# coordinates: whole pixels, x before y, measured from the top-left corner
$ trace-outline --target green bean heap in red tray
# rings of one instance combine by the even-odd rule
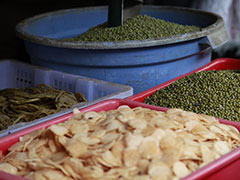
[[[184,77],[176,81],[170,85],[162,89],[158,90],[153,94],[145,99],[144,102],[148,104],[166,107],[173,108],[179,108],[183,109],[187,111],[192,111],[198,113],[202,113],[220,118],[236,121],[240,121],[240,77],[239,70],[225,70],[223,71],[204,71],[195,73]]]

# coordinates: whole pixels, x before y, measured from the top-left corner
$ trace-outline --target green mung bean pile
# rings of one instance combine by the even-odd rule
[[[200,30],[200,27],[194,26],[181,25],[175,23],[169,22],[146,15],[138,15],[125,21],[122,26],[114,27],[107,27],[107,23],[101,24],[95,27],[89,29],[88,31],[73,38],[67,39],[63,40],[73,41],[94,42],[102,42],[119,41],[140,40],[151,39],[155,39],[177,35],[196,31]]]
[[[206,71],[198,72],[182,78],[176,81],[170,85],[162,89],[158,90],[153,94],[149,97],[145,98],[144,103],[160,106],[172,108],[180,108],[185,110],[217,117],[234,121],[240,121],[240,77],[239,70],[234,71],[228,70],[223,71]]]

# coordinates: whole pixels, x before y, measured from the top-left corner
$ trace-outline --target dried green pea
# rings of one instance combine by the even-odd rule
[[[138,15],[125,21],[122,26],[114,27],[107,27],[107,23],[104,23],[90,29],[86,32],[81,34],[75,37],[63,40],[73,41],[94,42],[103,42],[120,41],[137,40],[154,39],[162,37],[175,36],[173,35],[183,34],[200,30],[200,27],[192,26],[185,26],[178,24],[166,21],[145,15]]]
[[[144,102],[148,104],[167,107],[174,108],[180,108],[188,111],[192,111],[198,113],[203,113],[208,115],[226,119],[236,121],[240,121],[240,94],[239,96],[240,88],[240,77],[239,70],[228,70],[224,71],[204,71],[192,74],[181,79],[176,81],[167,87],[164,88],[157,91],[152,95],[146,98]]]

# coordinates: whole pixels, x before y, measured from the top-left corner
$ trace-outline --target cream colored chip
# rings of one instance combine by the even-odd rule
[[[12,158],[10,158],[10,160],[9,158],[7,162],[14,166],[14,167],[18,167],[16,168],[21,171],[27,167],[27,163],[23,160],[16,159]]]
[[[103,160],[102,157],[97,157],[96,159],[99,165],[100,163],[101,167],[102,165],[109,168],[112,168],[113,164],[112,166],[112,163],[109,163]]]
[[[82,121],[75,121],[74,123],[70,125],[69,129],[72,134],[75,135],[75,134],[78,135],[82,135],[87,134],[89,130],[89,126],[86,122]]]
[[[61,146],[65,146],[68,140],[69,142],[70,140],[71,139],[65,136],[56,136],[55,139],[56,144],[60,144],[59,145],[56,145],[60,148]]]
[[[106,131],[110,131],[118,129],[121,125],[122,123],[117,120],[113,119],[106,127],[106,129],[105,127]]]
[[[25,178],[30,179],[34,179],[34,172],[33,171],[28,173],[22,176]]]
[[[138,148],[138,147],[142,142],[144,138],[141,134],[133,134],[129,133],[128,135],[127,133],[126,141],[127,147],[130,148]]]
[[[96,152],[100,152],[101,153],[111,149],[115,144],[117,140],[114,140],[107,143],[101,144],[100,144],[97,146],[95,146],[93,147]]]
[[[118,127],[118,132],[122,134],[124,134],[128,132],[127,126],[125,124],[121,124],[119,128]]]
[[[63,163],[67,158],[69,158],[68,154],[64,151],[59,151],[61,152],[57,152],[52,155],[54,156],[51,156],[51,160],[55,162],[61,164],[59,163]]]
[[[47,180],[47,179],[44,175],[43,177],[43,173],[40,171],[35,171],[33,175],[32,175],[34,179],[39,180]]]
[[[234,127],[230,127],[232,126],[228,127],[230,128],[230,131],[227,132],[230,134],[230,137],[238,141],[240,141],[239,133],[235,131],[237,131],[238,130]]]
[[[219,140],[219,137],[217,136],[216,135],[214,132],[209,131],[209,133],[205,134],[206,133],[198,135],[200,136],[204,139],[208,139],[214,141],[215,140]]]
[[[149,165],[151,162],[148,160],[144,159],[140,159],[137,165],[137,166],[139,169],[139,173],[142,174],[147,174],[148,173],[148,169]]]
[[[214,154],[210,148],[204,143],[200,143],[200,148],[202,156],[202,158],[203,162],[207,164],[208,163],[214,160],[215,158]]]
[[[36,131],[31,132],[28,134],[27,134],[20,138],[20,142],[21,141],[26,143],[25,146],[24,146],[25,148],[26,144],[28,144],[32,143],[30,142],[35,139],[36,138],[37,138],[45,132],[45,129],[44,128]],[[13,145],[10,149],[14,148],[14,147]]]
[[[48,180],[57,180],[61,179],[62,180],[68,180],[68,179],[64,174],[59,171],[50,169],[45,169],[40,171],[44,177]]]
[[[92,122],[96,122],[101,116],[101,114],[93,111],[89,111],[91,112],[87,112],[83,114],[83,118],[86,120],[90,120]]]
[[[55,162],[50,159],[46,159],[45,158],[44,163],[53,167],[55,168],[53,169],[56,169],[60,171],[62,171],[60,172],[67,176],[71,175],[64,169],[64,167],[59,164]]]
[[[26,152],[20,152],[16,153],[13,157],[15,159],[19,160],[23,160],[23,161],[29,158],[28,157],[28,156]]]
[[[84,155],[87,151],[87,145],[78,140],[74,139],[70,139],[65,145],[65,149],[66,149],[70,156],[75,157],[80,157]]]
[[[79,138],[78,139],[83,143],[87,145],[93,145],[98,144],[101,140],[99,138],[89,137],[83,136],[79,136]]]
[[[148,170],[148,174],[153,178],[158,177],[160,179],[166,180],[171,178],[172,176],[172,171],[170,167],[166,164],[160,161],[154,161],[156,162],[152,161],[154,162],[150,163]]]
[[[160,142],[160,146],[162,150],[168,149],[170,148],[174,148],[176,147],[176,143],[178,143],[176,137],[176,135],[174,134],[170,134],[165,131],[165,133],[166,135],[161,138]]]
[[[200,115],[178,109],[169,109],[166,113],[139,107],[131,109],[129,106],[124,105],[115,110],[103,111],[98,113],[91,111],[86,113],[82,113],[77,109],[73,109],[73,115],[69,120],[62,123],[51,126],[47,129],[43,129],[35,131],[20,138],[20,142],[15,144],[9,149],[9,153],[4,157],[0,156],[0,169],[31,179],[48,180],[62,179],[108,180],[177,180],[185,176],[236,148],[240,146],[240,137],[239,133],[235,127],[220,124],[215,118],[204,115]]]
[[[129,121],[129,119],[125,117],[121,114],[117,116],[117,119],[123,123],[125,123]]]
[[[147,175],[138,175],[134,177],[133,180],[151,180],[151,178]]]
[[[178,178],[181,178],[188,175],[189,173],[190,175],[190,171],[183,162],[178,161],[174,163],[173,167],[173,171]]]
[[[124,123],[129,121],[130,120],[131,120],[135,118],[135,114],[133,110],[129,107],[125,105],[121,106],[118,108],[119,116],[118,114],[117,119]]]
[[[191,132],[194,127],[200,124],[198,121],[194,120],[189,120],[189,121],[185,123],[185,128],[186,130]]]
[[[158,111],[150,110],[146,110],[144,116],[143,120],[144,118],[146,122],[147,121],[149,123],[154,119],[159,116],[159,112]]]
[[[238,133],[239,135],[239,132],[236,127],[228,125],[227,127],[229,128],[231,132],[237,135]],[[225,124],[220,124],[223,125]]]
[[[91,138],[95,138],[100,139],[106,134],[106,130],[104,129],[101,129],[97,130],[89,134],[90,139]]]
[[[214,147],[215,151],[221,155],[223,155],[231,151],[231,150],[228,145],[226,141],[216,141],[218,142],[214,142]]]
[[[153,133],[152,136],[158,140],[159,142],[166,134],[166,132],[164,130],[160,129],[156,129]]]
[[[164,163],[168,164],[168,166],[172,167],[172,165],[176,162],[180,160],[181,154],[183,154],[183,148],[179,147],[173,147],[175,148],[170,148],[163,151],[163,154],[161,159]]]
[[[36,153],[37,153],[40,159],[50,158],[52,155],[52,154],[51,150],[47,147],[44,146],[42,147],[38,149],[37,149]]]
[[[135,165],[139,162],[140,158],[139,150],[136,148],[128,148],[124,150],[123,154],[123,158],[125,166],[130,167],[132,167],[137,166]]]
[[[227,134],[223,132],[223,130],[219,128],[214,125],[211,125],[210,127],[210,131],[218,135],[218,136],[221,135],[225,137],[226,135],[227,137]]]
[[[147,159],[151,159],[155,157],[161,157],[162,153],[159,147],[159,143],[158,140],[153,137],[149,136],[151,137],[145,137],[142,141],[142,142],[139,147],[139,151],[142,157]]]
[[[216,159],[217,159],[221,157],[221,156],[218,152],[214,151],[215,160]]]
[[[126,179],[124,178],[130,179],[130,175],[129,175],[131,170],[133,169],[131,168],[126,168],[122,167],[124,168],[114,168],[109,171],[108,172],[106,175],[106,177],[111,178],[114,180],[119,179]],[[135,166],[133,170],[136,170]]]
[[[203,125],[199,123],[194,127],[192,128],[191,132],[196,135],[201,135],[210,133],[209,132],[209,130],[207,129],[208,128]]]
[[[184,127],[177,122],[175,121],[169,121],[169,119],[165,117],[166,118],[162,118],[157,117],[153,118],[149,123],[151,124],[151,126],[160,128],[164,130],[170,129],[175,130],[173,129],[177,129],[181,126],[182,127]]]
[[[2,162],[4,163],[0,163],[0,170],[11,174],[17,174],[17,170],[18,171],[16,167],[6,162]]]
[[[82,179],[97,180],[99,178],[103,177],[104,173],[103,169],[97,166],[89,166],[87,167],[81,168],[79,174],[80,172],[80,175],[84,178]]]
[[[190,159],[186,160],[184,160],[182,161],[191,172],[192,172],[198,169],[199,167],[199,165],[200,161],[193,161]]]
[[[74,117],[75,117],[80,114],[81,114],[81,113],[78,108],[74,108],[73,111],[73,113]]]
[[[73,170],[76,174],[80,174],[80,172],[83,167],[83,161],[81,159],[75,158],[68,158],[64,160],[64,166],[70,166],[68,167],[72,169],[72,172]]]
[[[55,134],[61,136],[65,135],[68,131],[69,130],[65,127],[61,125],[53,125],[49,127],[49,130],[53,132]]]
[[[153,127],[148,127],[144,129],[136,129],[133,131],[135,135],[136,134],[141,134],[145,137],[149,137],[153,135],[151,134],[153,134],[156,129],[157,131],[157,128]]]
[[[118,110],[119,113],[126,117],[132,117],[133,113],[134,115],[134,110],[130,108],[130,107],[126,105],[123,105],[119,107]]]
[[[129,124],[132,128],[139,129],[145,129],[147,126],[147,122],[139,119],[135,119],[128,121],[128,126]]]
[[[52,153],[55,153],[57,150],[57,145],[56,147],[55,143],[53,139],[49,139],[48,144],[49,148]]]
[[[189,144],[193,146],[199,146],[199,142],[197,141],[199,141],[199,137],[197,136],[193,136],[189,135],[191,136],[186,136],[184,139],[184,136],[180,136],[182,137],[185,144]]]
[[[74,171],[70,165],[65,163],[64,165],[63,163],[63,167],[65,170],[69,175],[71,177],[75,179],[82,179],[82,177]]]
[[[121,167],[122,165],[123,155],[124,147],[125,149],[124,144],[124,142],[123,141],[119,141],[115,143],[112,147],[111,151],[114,156],[117,160],[117,162]]]
[[[30,148],[32,149],[29,149],[28,153],[28,157],[31,159],[36,159],[34,158],[38,159],[39,157],[39,155],[37,153],[35,148]]]
[[[120,136],[120,134],[115,132],[110,132],[112,133],[105,134],[102,138],[101,142],[104,144],[106,144],[118,139]]]
[[[215,124],[215,126],[221,129],[225,132],[231,131],[230,130],[230,126],[223,124],[222,124],[218,123],[220,124]],[[238,134],[238,131],[237,132]]]
[[[180,158],[183,160],[184,159],[200,160],[202,158],[200,157],[201,153],[200,146],[198,146],[200,145],[196,146],[189,144],[185,144],[184,146],[183,144],[182,154]]]
[[[112,121],[116,120],[116,115],[114,116],[113,114],[109,114],[105,116],[107,117],[105,118],[104,118],[98,121],[96,124],[97,125],[101,127],[104,127],[111,123]]]
[[[101,156],[103,161],[107,162],[106,163],[111,165],[111,167],[118,166],[120,165],[118,160],[113,154],[111,151],[108,150],[104,152],[104,154],[103,152]]]

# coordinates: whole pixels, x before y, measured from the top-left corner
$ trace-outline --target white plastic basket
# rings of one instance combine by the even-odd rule
[[[71,108],[48,116],[41,118],[35,120],[27,123],[19,123],[15,125],[11,126],[6,130],[0,131],[0,138],[8,134],[13,133],[32,126],[46,121],[56,117],[60,116],[69,112],[75,107],[82,108],[103,100],[119,98],[122,99],[133,95],[133,89],[132,87],[109,82],[104,81],[71,74],[57,71],[29,64],[14,60],[0,60],[0,89],[11,88],[20,88],[33,87],[39,84],[45,84],[57,89],[65,90],[73,92],[73,93],[78,92],[82,93],[88,101],[83,103],[76,104]]]

